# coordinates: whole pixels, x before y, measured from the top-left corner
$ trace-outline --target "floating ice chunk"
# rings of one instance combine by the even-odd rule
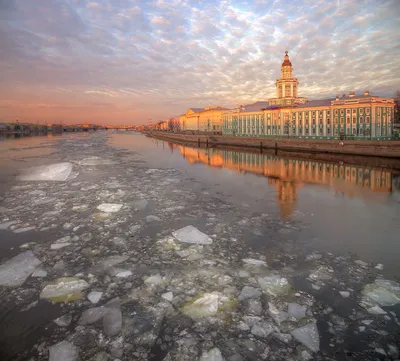
[[[303,361],[309,361],[313,359],[312,355],[311,355],[305,350],[301,352],[301,356]]]
[[[73,277],[66,277],[64,278],[58,278],[55,282],[44,287],[44,288],[40,294],[40,298],[46,299],[57,302],[67,301],[74,300],[82,297],[81,291],[89,287],[88,283],[81,279]]]
[[[121,332],[122,326],[122,315],[120,307],[120,301],[118,297],[113,299],[103,306],[107,311],[103,318],[103,328],[104,332],[107,336],[112,337],[117,335]]]
[[[179,250],[176,251],[176,254],[180,256],[181,258],[185,258],[190,261],[193,261],[198,260],[204,258],[203,254],[201,253],[203,250],[203,246],[201,245],[193,245],[181,251]]]
[[[41,261],[34,255],[32,251],[26,251],[12,258],[1,265],[0,266],[0,286],[10,286],[8,287],[18,286],[22,285],[28,277],[30,275],[34,272],[37,266],[41,264]]]
[[[89,293],[87,297],[90,302],[94,304],[98,303],[100,300],[103,294],[103,292],[93,291]]]
[[[278,325],[282,322],[286,320],[288,318],[288,314],[286,312],[278,310],[275,305],[274,305],[270,302],[268,302],[269,307],[268,312],[268,313]]]
[[[332,268],[325,266],[320,266],[317,270],[313,271],[309,276],[312,280],[328,280],[332,278],[333,270]]]
[[[62,316],[61,316],[53,321],[59,326],[62,327],[66,327],[70,324],[72,320],[72,316],[70,314],[66,314]]]
[[[244,286],[238,298],[239,301],[242,301],[247,299],[256,298],[260,297],[262,293],[257,289],[252,287],[246,286]]]
[[[384,267],[383,264],[378,264],[374,267],[376,268],[374,269],[383,270]]]
[[[49,361],[76,361],[78,358],[78,349],[71,343],[67,341],[63,341],[49,347]]]
[[[162,295],[161,297],[166,300],[168,301],[172,301],[173,299],[173,294],[172,292],[168,292],[163,294]]]
[[[318,352],[320,343],[318,329],[316,323],[312,322],[302,327],[296,329],[291,332],[291,333],[295,339],[304,345],[312,351],[314,352]]]
[[[117,212],[122,208],[122,204],[102,203],[104,204],[100,204],[97,208],[99,210],[106,213],[113,213]]]
[[[4,230],[11,226],[12,225],[18,223],[15,221],[10,221],[6,222],[0,223],[0,230]]]
[[[286,278],[281,277],[278,275],[270,275],[272,276],[267,276],[263,278],[258,278],[258,282],[260,286],[260,287],[264,293],[267,293],[273,296],[277,296],[282,295],[287,293],[291,290],[291,286],[287,280]]]
[[[129,231],[132,235],[136,233],[137,233],[137,232],[140,228],[142,226],[138,225],[134,225],[130,227],[129,226]]]
[[[322,255],[318,253],[315,253],[308,255],[305,260],[308,261],[317,260],[322,258]]]
[[[271,323],[263,321],[261,322],[255,323],[251,329],[251,333],[256,336],[262,338],[266,338],[275,330],[274,326]]]
[[[305,317],[307,308],[306,306],[302,306],[296,303],[289,303],[288,306],[288,315],[290,318],[294,318],[298,320],[299,320]]]
[[[200,231],[198,229],[191,225],[184,227],[172,233],[173,236],[179,241],[184,243],[199,244],[207,245],[212,244],[213,240],[207,235]]]
[[[132,271],[127,270],[123,270],[123,271],[117,273],[116,276],[117,277],[121,278],[125,278],[130,276],[132,275]]]
[[[23,181],[66,181],[70,175],[72,171],[72,164],[68,162],[60,163],[53,164],[46,166],[42,166],[30,168],[26,170],[23,174],[19,176],[19,179]]]
[[[363,267],[369,266],[367,265],[369,264],[361,260],[356,260],[355,263]]]
[[[348,291],[339,291],[340,295],[344,298],[348,298],[350,296],[350,292]]]
[[[105,314],[107,311],[107,309],[103,307],[95,307],[85,310],[78,321],[79,326],[80,325],[86,325],[94,323],[102,319]]]
[[[63,243],[57,243],[51,244],[50,248],[53,250],[57,250],[71,245],[71,243],[67,242]]]
[[[162,220],[158,217],[153,215],[150,215],[146,217],[146,222],[150,223],[154,222],[158,222]]]
[[[242,260],[242,261],[247,264],[251,265],[262,266],[267,266],[267,263],[264,261],[255,259],[247,258],[245,259]]]
[[[387,312],[383,310],[383,309],[378,306],[374,306],[369,308],[368,307],[367,312],[369,312],[370,314],[377,315],[385,315]]]
[[[89,157],[85,158],[80,161],[79,160],[79,165],[89,166],[102,165],[109,165],[116,164],[116,162],[109,160],[105,159],[101,159],[100,157],[93,156],[95,157]]]
[[[366,285],[361,292],[362,296],[361,303],[369,305],[393,306],[400,302],[400,284],[394,281],[387,280],[383,279],[377,279],[374,283]]]
[[[157,275],[153,275],[145,279],[144,283],[148,286],[155,286],[160,284],[164,281],[163,280],[160,274],[155,274]]]
[[[135,210],[142,210],[146,208],[148,204],[148,201],[144,199],[139,199],[132,202],[132,205]]]
[[[26,227],[13,230],[14,233],[18,233],[17,234],[26,232],[36,229],[36,227],[34,226],[30,226],[32,227]]]
[[[42,269],[39,269],[35,270],[31,276],[34,277],[40,278],[48,276],[47,275],[47,271],[46,271]]]
[[[221,352],[218,348],[214,348],[206,352],[203,352],[199,360],[200,361],[224,361],[224,359],[222,356]]]
[[[214,292],[215,293],[206,293],[202,296],[194,301],[185,305],[182,311],[186,315],[194,319],[215,315],[218,311],[219,301],[219,297],[218,293]]]

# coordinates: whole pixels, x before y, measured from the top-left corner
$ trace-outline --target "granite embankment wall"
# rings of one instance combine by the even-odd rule
[[[329,153],[355,155],[394,158],[400,158],[400,140],[392,141],[360,140],[345,140],[343,146],[339,145],[339,140],[322,140],[300,139],[269,138],[259,137],[235,137],[216,135],[195,134],[193,135],[176,133],[158,132],[154,132],[147,134],[151,137],[173,141],[197,144],[206,144],[209,146],[232,146],[268,149],[276,149],[297,152],[302,152]]]

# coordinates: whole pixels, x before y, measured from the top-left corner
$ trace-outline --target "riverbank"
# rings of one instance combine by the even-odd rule
[[[210,147],[223,146],[234,146],[263,149],[267,149],[284,150],[290,152],[325,153],[355,155],[373,157],[380,157],[400,159],[400,141],[376,141],[346,140],[343,146],[339,145],[337,140],[286,139],[280,138],[250,137],[234,137],[218,135],[192,134],[171,133],[163,132],[152,132],[147,134],[148,136],[160,139],[190,143],[199,145],[202,144]]]

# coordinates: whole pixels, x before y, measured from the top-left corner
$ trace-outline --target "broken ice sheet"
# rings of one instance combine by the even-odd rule
[[[49,300],[53,302],[66,302],[73,301],[79,299],[83,297],[82,292],[85,289],[89,287],[88,283],[81,279],[74,277],[65,277],[63,278],[55,279],[54,283],[46,285],[40,294],[40,298]]]
[[[179,241],[185,243],[199,244],[208,245],[213,243],[212,239],[207,235],[200,231],[192,225],[188,225],[188,226],[182,228],[172,233],[173,236]]]
[[[97,208],[99,210],[106,213],[112,213],[117,212],[122,208],[122,204],[102,203],[104,204],[100,204]]]
[[[382,306],[393,306],[400,302],[400,284],[394,281],[387,280],[383,279],[377,279],[374,283],[365,285],[361,292],[362,296],[361,300],[361,304],[364,304],[368,306],[373,306],[377,305]]]
[[[302,327],[296,329],[291,332],[292,336],[298,341],[310,349],[310,350],[314,352],[318,352],[320,343],[318,329],[316,323],[312,322]]]
[[[18,178],[23,181],[66,181],[70,175],[72,171],[72,163],[66,162],[58,163],[45,166],[34,167],[28,169],[21,175]]]
[[[1,265],[0,266],[0,286],[7,286],[11,287],[18,286],[22,285],[28,277],[30,275],[34,272],[37,267],[42,262],[34,255],[32,251],[26,251],[12,258]]]
[[[291,286],[287,280],[286,278],[281,277],[278,275],[271,275],[262,278],[258,278],[258,282],[263,292],[273,296],[278,296],[289,293],[291,290]]]
[[[182,312],[186,315],[194,319],[198,319],[204,317],[212,316],[218,313],[217,312],[226,310],[228,311],[236,307],[236,300],[230,298],[218,292],[213,292],[211,293],[205,293],[202,295],[189,301],[182,309]]]
[[[103,159],[99,157],[93,156],[94,157],[89,157],[85,158],[80,161],[79,160],[79,165],[89,166],[102,165],[109,165],[116,164],[116,162],[107,159]]]
[[[78,355],[79,353],[77,348],[71,343],[67,341],[63,341],[49,347],[49,361],[75,361],[78,359]]]

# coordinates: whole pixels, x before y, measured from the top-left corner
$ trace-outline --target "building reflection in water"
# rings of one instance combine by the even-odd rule
[[[350,197],[368,197],[375,192],[384,193],[391,193],[392,179],[392,173],[385,169],[354,165],[343,165],[321,161],[290,159],[268,154],[260,154],[211,148],[205,149],[188,147],[169,143],[169,146],[180,151],[181,155],[191,164],[201,163],[211,167],[230,169],[240,173],[251,173],[263,176],[268,178],[268,184],[275,187],[277,200],[279,204],[282,219],[289,219],[295,209],[297,198],[297,190],[306,183],[327,185],[337,192]]]

